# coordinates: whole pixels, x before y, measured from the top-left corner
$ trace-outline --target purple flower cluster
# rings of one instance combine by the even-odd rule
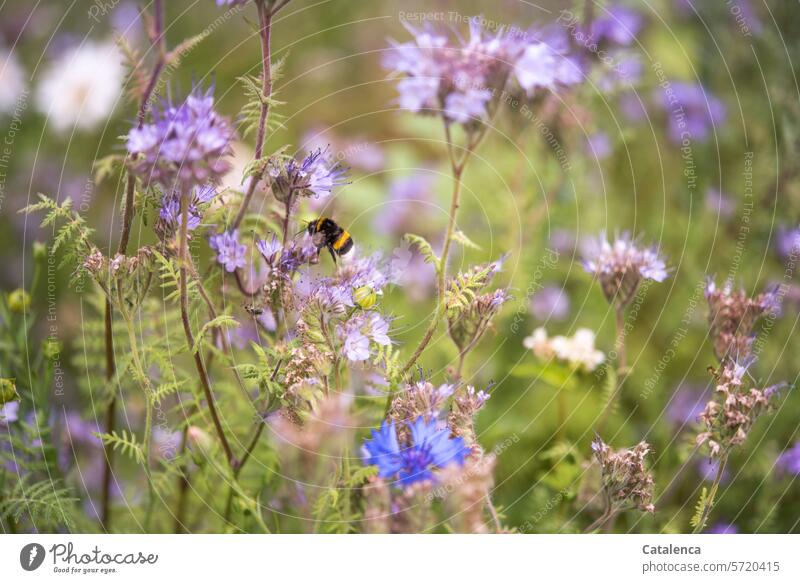
[[[234,132],[228,121],[214,110],[213,87],[203,92],[196,86],[183,103],[176,105],[166,101],[153,109],[153,122],[130,130],[127,141],[127,149],[132,156],[131,169],[146,182],[156,181],[168,191],[175,190],[185,191],[196,185],[215,183],[231,168],[226,158],[231,154],[231,142]]]
[[[591,28],[591,36],[593,41],[599,44],[611,44],[625,46],[633,44],[644,25],[644,20],[641,14],[632,8],[619,4],[613,4],[608,6],[593,20]]]
[[[338,333],[343,342],[343,352],[347,359],[353,362],[366,361],[370,356],[370,341],[383,346],[391,345],[391,340],[388,335],[389,329],[389,322],[376,311],[360,312],[345,321],[338,327]]]
[[[314,150],[299,162],[293,158],[286,160],[271,163],[268,172],[272,192],[277,199],[283,202],[291,201],[299,196],[304,197],[325,198],[331,195],[334,188],[346,184],[345,176],[347,171],[341,164],[332,160],[329,155],[327,147]]]
[[[657,248],[640,247],[626,232],[610,243],[604,233],[585,248],[583,265],[586,271],[597,276],[604,294],[609,302],[624,306],[631,300],[642,280],[647,279],[660,282],[668,277],[666,266]]]
[[[524,48],[519,38],[502,29],[493,35],[487,33],[480,25],[478,19],[470,19],[470,38],[464,39],[456,34],[456,43],[452,36],[431,26],[418,29],[406,23],[406,28],[414,38],[414,42],[400,43],[392,42],[393,49],[384,61],[384,65],[402,78],[398,83],[399,103],[402,108],[419,113],[428,113],[442,111],[448,120],[463,124],[487,118],[488,113],[487,106],[494,93],[504,87],[514,64]]]
[[[246,263],[246,253],[247,249],[245,245],[240,243],[238,229],[231,232],[225,232],[212,235],[209,239],[209,243],[212,249],[216,251],[216,261],[222,265],[226,271],[232,273],[238,268],[243,268]]]
[[[583,66],[577,57],[569,53],[569,43],[564,35],[551,32],[545,36],[535,36],[536,40],[526,45],[515,65],[515,76],[520,86],[530,96],[541,90],[555,90],[560,87],[578,84],[583,80],[586,74]]]
[[[159,223],[156,228],[163,236],[168,236],[173,234],[178,230],[182,223],[180,195],[174,190],[164,194],[159,215]],[[201,185],[193,188],[187,211],[188,215],[187,230],[194,231],[201,223],[204,206],[214,200],[218,194],[217,189],[210,185]]]
[[[674,143],[680,144],[687,140],[705,141],[717,127],[723,123],[726,117],[727,109],[724,103],[701,85],[692,83],[680,82],[672,82],[663,89],[658,90],[656,94],[656,100],[668,116],[668,135]]]
[[[800,441],[798,441],[789,449],[780,454],[776,462],[779,471],[787,475],[800,476]]]
[[[426,421],[422,416],[407,424],[410,434],[410,444],[402,446],[399,442],[395,422],[385,421],[378,430],[373,429],[371,439],[365,441],[363,447],[364,464],[378,466],[378,476],[385,479],[398,479],[398,486],[407,487],[420,482],[430,482],[436,480],[433,471],[453,464],[462,466],[470,452],[462,437],[451,438],[449,428],[439,428],[437,421]]]

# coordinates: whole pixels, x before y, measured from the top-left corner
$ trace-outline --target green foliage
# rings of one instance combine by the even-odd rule
[[[418,250],[424,258],[425,262],[432,264],[438,273],[441,267],[441,261],[434,251],[430,243],[423,237],[418,235],[408,233],[403,236],[410,244],[416,246]]]
[[[114,431],[110,433],[94,433],[97,437],[101,439],[104,444],[111,445],[114,451],[120,451],[125,455],[135,461],[140,465],[144,465],[145,461],[145,454],[142,446],[137,440],[136,436],[126,430],[122,430],[121,435]]]
[[[13,488],[7,489],[0,498],[0,519],[6,520],[11,519],[18,523],[24,520],[29,521],[32,527],[40,531],[51,532],[56,530],[63,526],[69,530],[73,529],[75,522],[75,504],[78,500],[71,491],[58,481],[47,479],[39,481],[32,481],[26,477],[17,481]]]
[[[696,504],[694,513],[690,520],[690,526],[694,528],[700,527],[701,531],[706,525],[706,507],[708,503],[708,492],[706,487],[703,487],[700,495]]]
[[[85,219],[72,208],[72,199],[67,199],[60,205],[54,200],[41,193],[38,193],[39,202],[30,205],[20,210],[21,213],[31,214],[43,211],[44,215],[41,221],[40,227],[52,227],[55,231],[55,236],[49,252],[53,254],[61,251],[63,256],[60,266],[66,266],[74,269],[73,276],[71,282],[74,286],[80,283],[85,272],[80,267],[84,259],[93,249],[91,242],[93,231],[86,223]]]

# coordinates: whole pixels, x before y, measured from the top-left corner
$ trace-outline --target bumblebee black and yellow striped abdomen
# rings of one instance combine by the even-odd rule
[[[353,240],[350,234],[331,219],[326,217],[321,217],[308,223],[308,232],[312,237],[318,249],[321,249],[326,246],[335,262],[337,256],[341,256],[346,254],[353,248]]]

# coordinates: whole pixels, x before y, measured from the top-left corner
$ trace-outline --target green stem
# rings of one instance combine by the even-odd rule
[[[692,534],[700,534],[705,527],[711,512],[727,461],[728,456],[727,453],[720,458],[718,467],[715,478],[705,502],[701,517],[697,525],[692,532]]]

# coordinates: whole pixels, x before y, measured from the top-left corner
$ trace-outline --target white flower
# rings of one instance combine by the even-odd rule
[[[17,106],[17,101],[26,89],[25,78],[24,72],[15,55],[4,49],[0,49],[0,113],[12,114]]]
[[[555,351],[545,329],[541,327],[534,330],[531,336],[526,337],[523,342],[524,347],[532,351],[537,358],[543,359],[547,359],[555,355]]]
[[[588,372],[592,371],[603,362],[605,357],[603,352],[595,349],[595,334],[591,329],[581,328],[577,330],[572,338],[558,337],[554,338],[554,346],[559,338],[564,340],[555,348],[558,358],[565,360],[574,366],[582,368]]]
[[[89,130],[108,118],[121,95],[122,85],[125,73],[120,53],[113,43],[86,42],[86,44],[68,50],[56,58],[43,73],[36,95],[36,105],[38,110],[46,116],[57,132],[64,133],[73,127],[83,130]]]
[[[576,331],[573,337],[561,336],[561,335],[549,338],[545,329],[540,327],[534,330],[531,336],[524,339],[523,343],[525,347],[531,350],[537,358],[544,360],[555,357],[573,367],[582,369],[587,372],[591,372],[604,361],[605,357],[604,353],[595,349],[595,334],[591,329],[581,328]]]

